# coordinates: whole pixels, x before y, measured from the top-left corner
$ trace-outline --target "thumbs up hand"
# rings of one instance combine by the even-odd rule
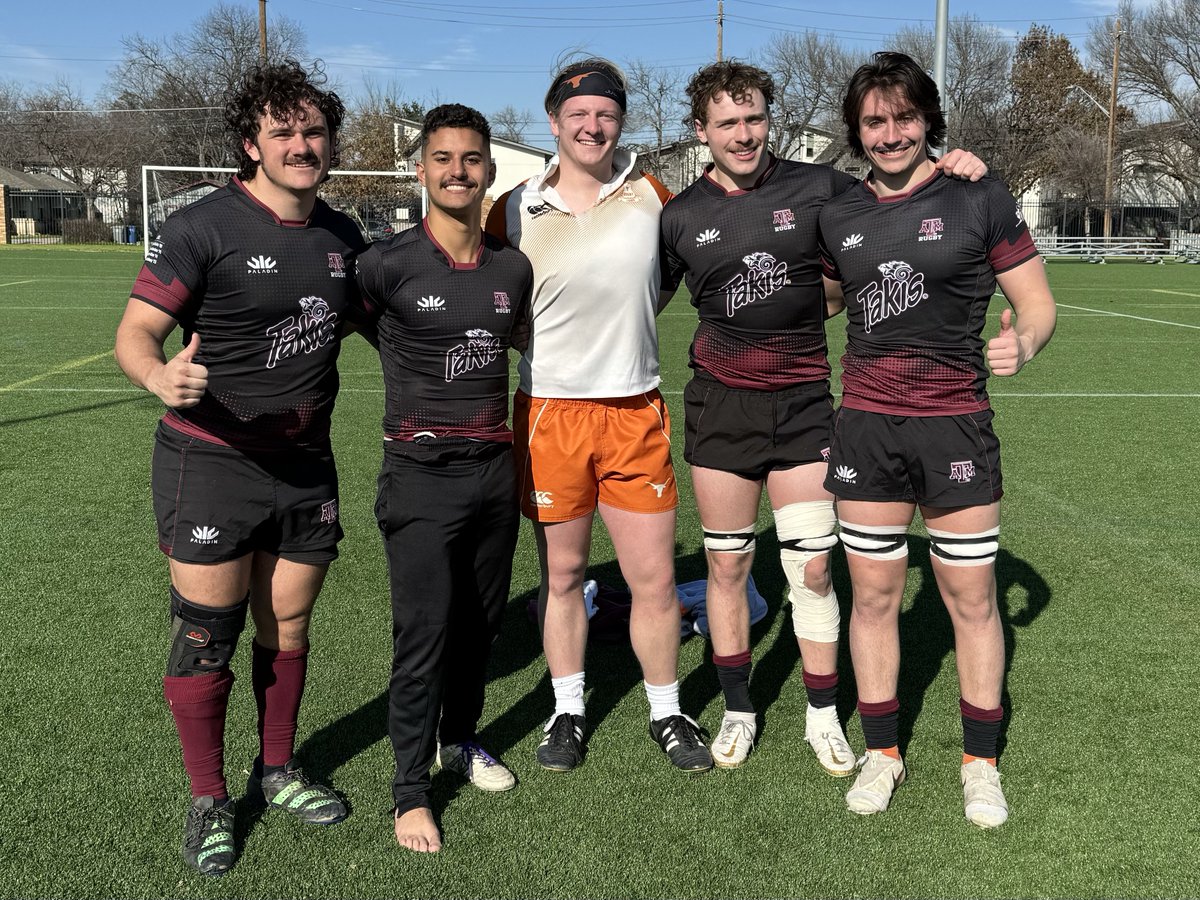
[[[207,387],[208,368],[193,361],[200,347],[200,335],[194,331],[189,344],[174,357],[159,369],[152,382],[147,385],[168,407],[179,409],[195,406],[199,402]]]
[[[993,375],[1004,376],[1015,375],[1027,361],[1030,355],[1022,343],[1020,336],[1012,326],[1012,309],[1005,309],[1001,315],[1001,328],[997,336],[988,341],[986,351],[987,361]]]

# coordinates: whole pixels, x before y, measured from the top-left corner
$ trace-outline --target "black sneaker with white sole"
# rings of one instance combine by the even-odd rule
[[[704,744],[700,728],[696,722],[686,715],[678,714],[650,722],[650,734],[667,755],[673,765],[686,772],[702,772],[713,768],[713,760],[708,748]]]
[[[537,761],[544,769],[561,772],[571,771],[583,762],[584,751],[583,737],[586,726],[584,716],[567,713],[562,713],[553,719],[546,731],[544,739],[536,750]]]

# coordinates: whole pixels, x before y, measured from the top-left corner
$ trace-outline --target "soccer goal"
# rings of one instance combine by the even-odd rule
[[[358,225],[367,241],[378,240],[418,224],[426,211],[426,197],[413,172],[387,171],[331,170],[329,179],[321,188],[320,195],[331,207],[348,215]],[[233,168],[194,167],[142,165],[142,239],[144,255],[167,216],[224,185],[237,170]]]

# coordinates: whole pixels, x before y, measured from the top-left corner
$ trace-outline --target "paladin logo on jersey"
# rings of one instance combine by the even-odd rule
[[[928,297],[923,288],[924,279],[923,274],[915,272],[908,263],[901,261],[890,261],[877,267],[884,276],[881,282],[872,282],[856,295],[856,299],[863,305],[865,331],[869,333],[873,327],[886,319],[904,312]]]
[[[773,294],[787,284],[787,264],[776,260],[771,254],[764,252],[756,252],[742,258],[748,269],[747,273],[737,275],[722,287],[726,295],[728,317],[733,317],[737,309]]]
[[[943,227],[943,220],[940,218],[931,218],[922,220],[920,228],[918,242],[935,241],[942,239]]]
[[[441,297],[428,297],[422,296],[417,302],[418,309],[421,311],[437,311],[444,308],[445,302]]]
[[[333,524],[337,522],[338,518],[338,505],[336,500],[331,500],[322,504],[320,508],[320,522],[323,524]]]
[[[856,248],[862,245],[864,239],[862,234],[855,233],[849,236],[841,244],[843,250],[848,250]]]
[[[327,254],[328,263],[330,271],[330,276],[336,278],[346,278],[346,273],[344,259],[340,253],[331,252]]]
[[[511,314],[511,304],[506,292],[498,291],[494,293],[494,307],[496,313],[505,314]]]
[[[250,258],[247,262],[248,270],[248,274],[256,275],[267,274],[278,274],[276,267],[276,261],[269,256],[259,255]]]
[[[698,246],[707,246],[719,241],[720,232],[716,229],[708,229],[699,234],[695,239]]]
[[[216,544],[219,536],[219,530],[211,526],[195,526],[192,530],[192,543],[208,545]]]
[[[796,229],[794,210],[788,209],[773,211],[773,219],[774,231],[777,232]]]
[[[967,461],[950,462],[950,480],[961,483],[967,483],[971,481],[976,473],[973,461],[967,460]]]
[[[467,343],[458,345],[450,349],[446,355],[445,381],[450,382],[455,378],[474,370],[483,368],[501,356],[500,340],[484,329],[471,329],[466,332],[468,339]]]
[[[839,481],[852,484],[856,483],[858,472],[851,467],[844,465],[840,465],[835,469],[834,476]]]
[[[288,318],[267,329],[267,334],[273,339],[266,367],[271,370],[278,362],[304,353],[308,354],[331,343],[335,336],[338,315],[331,311],[326,301],[322,298],[314,296],[299,299],[301,310],[300,316]]]

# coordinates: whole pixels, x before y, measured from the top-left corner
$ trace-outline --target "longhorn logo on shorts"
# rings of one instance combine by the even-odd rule
[[[308,354],[331,343],[335,337],[338,315],[330,310],[328,303],[321,297],[312,296],[298,299],[301,310],[300,316],[286,318],[265,331],[273,339],[265,368],[273,369],[279,361],[295,357],[302,353]]]
[[[973,461],[969,460],[965,461],[950,462],[950,480],[961,483],[967,483],[971,481],[976,474],[976,470]]]
[[[656,494],[657,498],[661,499],[664,491],[670,482],[659,484],[647,481],[646,484],[653,488]]]
[[[539,491],[535,490],[530,492],[529,499],[532,504],[540,508],[550,508],[554,506],[552,496],[552,492],[546,491]]]

